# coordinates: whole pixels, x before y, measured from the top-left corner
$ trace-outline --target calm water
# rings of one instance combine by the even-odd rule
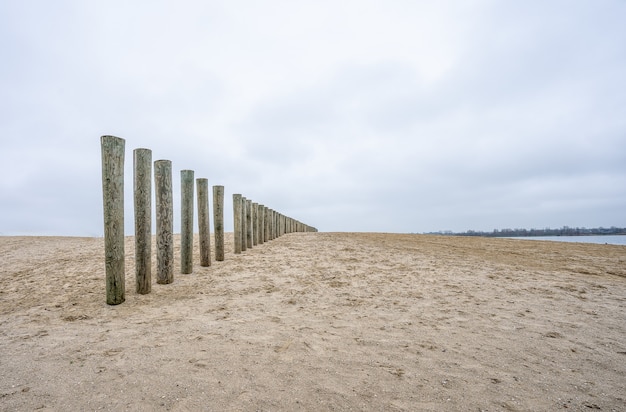
[[[542,240],[566,242],[573,242],[588,243],[603,244],[626,245],[626,235],[607,235],[603,236],[549,236],[527,237],[511,237],[512,239],[533,240]]]

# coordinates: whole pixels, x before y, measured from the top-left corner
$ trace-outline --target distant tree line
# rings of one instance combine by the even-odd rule
[[[442,231],[436,232],[430,232],[426,234],[433,234],[457,236],[472,236],[495,237],[519,237],[552,236],[580,236],[603,235],[626,235],[626,228],[620,228],[613,226],[609,228],[600,227],[596,228],[573,227],[563,226],[562,228],[526,229],[495,229],[489,232],[469,230],[465,232]]]

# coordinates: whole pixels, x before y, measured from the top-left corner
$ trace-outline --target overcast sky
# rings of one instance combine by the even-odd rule
[[[417,0],[213,1],[132,1],[0,0],[0,234],[101,236],[103,232],[100,135],[110,134],[126,139],[126,232],[133,233],[132,186],[132,150],[141,147],[152,149],[154,159],[172,160],[175,186],[175,231],[180,229],[180,169],[191,169],[214,185],[226,186],[226,231],[232,231],[232,193],[238,193],[324,231],[420,232],[467,229],[626,226],[626,0],[473,0],[421,1]]]

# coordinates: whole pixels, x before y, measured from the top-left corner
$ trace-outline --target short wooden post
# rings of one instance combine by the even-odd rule
[[[207,267],[211,265],[210,229],[209,208],[208,179],[204,178],[196,178],[197,192],[198,226],[199,231],[200,255],[200,266]]]
[[[241,217],[241,236],[242,240],[241,245],[241,251],[244,252],[247,250],[247,220],[246,216],[247,202],[246,198],[242,196]]]
[[[215,185],[217,186],[213,186],[213,206],[214,214],[215,258],[216,261],[224,261],[224,219],[223,215],[224,199],[224,186]]]
[[[192,274],[193,266],[193,215],[194,209],[193,205],[194,199],[194,170],[181,170],[181,274]]]
[[[234,253],[239,255],[242,251],[242,213],[242,198],[241,194],[233,194],[233,205],[234,227]]]
[[[172,164],[170,160],[156,160],[154,164],[155,194],[156,224],[157,268],[157,284],[171,284],[174,280],[174,267],[173,222],[173,204],[172,181]]]
[[[252,202],[250,199],[246,199],[246,244],[247,248],[253,248],[253,243],[252,239],[253,235],[253,226],[252,221],[253,219]]]
[[[140,148],[134,150],[134,156],[133,160],[134,168],[134,201],[135,223],[135,266],[136,292],[140,294],[147,294],[151,292],[151,244],[152,240],[151,221],[151,195],[152,173],[152,153],[150,149]]]
[[[102,175],[103,193],[104,228],[105,259],[106,295],[106,304],[115,305],[125,302],[125,258],[124,235],[124,168],[125,140],[114,136],[101,136]]]

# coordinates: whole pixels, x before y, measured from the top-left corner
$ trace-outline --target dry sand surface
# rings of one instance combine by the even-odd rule
[[[226,238],[226,260],[205,268],[199,266],[196,237],[193,275],[176,274],[173,285],[157,285],[153,275],[152,294],[139,295],[134,292],[133,238],[126,238],[126,302],[117,306],[105,305],[103,242],[101,238],[0,237],[0,346],[0,409],[4,411],[52,410],[57,411],[113,410],[163,411],[349,411],[369,410],[386,411],[626,411],[626,247],[621,246],[496,239],[387,234],[297,233],[284,236],[235,256],[232,252],[232,234]]]

